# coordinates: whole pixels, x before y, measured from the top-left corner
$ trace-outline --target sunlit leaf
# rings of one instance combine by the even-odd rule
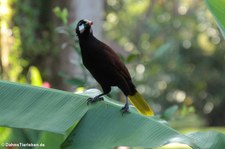
[[[42,80],[40,72],[37,67],[33,66],[32,65],[29,69],[30,75],[31,85],[38,86],[42,86]]]
[[[225,10],[224,12],[225,6],[225,1],[223,0],[205,0],[206,3],[209,9],[213,15],[216,20],[217,23],[222,33],[224,38],[225,38]]]
[[[12,131],[10,128],[8,128],[0,127],[0,144],[2,142],[6,142],[9,138]]]
[[[65,24],[67,24],[67,22],[68,10],[65,8],[61,9],[60,7],[55,7],[53,10],[53,11],[57,17],[61,19],[61,21]]]
[[[40,138],[37,143],[38,144],[42,144],[45,146],[42,148],[47,149],[58,149],[60,148],[60,144],[64,141],[64,136],[62,135],[52,133],[48,132],[43,132],[42,134],[41,132]],[[35,149],[40,149],[40,147],[36,147]]]

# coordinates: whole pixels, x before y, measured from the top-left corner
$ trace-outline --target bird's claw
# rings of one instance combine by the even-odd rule
[[[122,112],[122,115],[128,113],[130,113],[129,109],[129,105],[124,105],[126,106],[122,107],[120,111]]]
[[[98,101],[104,100],[103,97],[97,97],[91,98],[91,97],[87,99],[87,104],[92,103],[94,103]]]

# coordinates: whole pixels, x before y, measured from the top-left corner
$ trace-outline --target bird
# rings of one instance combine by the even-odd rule
[[[83,64],[91,74],[94,78],[100,85],[103,91],[104,92],[98,95],[93,98],[88,98],[88,103],[93,103],[98,101],[103,100],[102,96],[109,94],[111,90],[111,87],[116,86],[122,91],[126,98],[125,105],[121,108],[122,113],[129,113],[129,103],[128,98],[136,108],[138,112],[146,116],[152,116],[155,114],[141,94],[137,91],[135,86],[132,81],[131,77],[125,65],[111,47],[96,38],[93,34],[92,26],[93,22],[86,19],[81,19],[77,24],[75,31],[77,35],[79,42]]]

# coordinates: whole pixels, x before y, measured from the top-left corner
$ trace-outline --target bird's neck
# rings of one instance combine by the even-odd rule
[[[81,46],[81,51],[85,52],[86,50],[86,52],[90,50],[90,47],[92,44],[94,40],[95,42],[96,38],[91,34],[87,36],[81,36],[79,37],[78,35],[79,40],[80,48]]]
[[[85,40],[83,41],[88,40],[94,37],[92,33],[88,33],[90,34],[82,34],[78,35],[79,41],[81,40]]]
[[[94,41],[92,40],[96,38],[91,34],[87,35],[78,36],[79,40],[79,43],[83,45],[87,45],[88,42],[92,41]]]

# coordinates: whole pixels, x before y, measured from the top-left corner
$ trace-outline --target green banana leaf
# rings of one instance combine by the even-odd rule
[[[86,99],[90,96],[96,96],[97,92],[92,90],[81,95],[57,90],[53,89],[49,89],[14,83],[4,81],[0,81],[0,126],[12,128],[19,128],[16,130],[34,130],[42,132],[39,140],[35,143],[45,143],[46,148],[60,148],[59,143],[64,141],[61,147],[67,149],[72,148],[87,149],[99,149],[112,148],[116,146],[124,146],[154,148],[173,142],[183,143],[188,145],[195,149],[211,149],[225,146],[225,138],[224,134],[212,131],[210,132],[201,132],[185,135],[181,134],[167,125],[165,121],[160,120],[155,117],[148,117],[140,115],[132,106],[129,114],[121,114],[120,110],[123,105],[111,99],[107,98],[95,104],[87,105]],[[213,140],[215,142],[205,141],[209,139]],[[32,140],[38,140],[35,138],[31,139]],[[52,143],[55,141],[58,143]]]
[[[225,147],[225,134],[214,131],[210,131],[206,132],[197,132],[188,134],[186,135],[193,139],[193,142],[196,142],[194,143],[201,147],[201,149],[224,149]]]
[[[87,112],[88,108],[86,102],[87,97],[79,95],[74,95],[73,93],[65,92],[57,90],[37,87],[8,82],[0,81],[0,125],[2,126],[16,128],[26,128],[51,132],[62,134],[65,134],[68,129],[76,122]]]
[[[91,107],[75,128],[62,146],[62,148],[69,149],[78,148],[87,149],[91,148],[96,149],[113,147],[122,145],[123,146],[127,146],[134,147],[138,146],[140,147],[153,148],[161,146],[170,142],[170,139],[176,139],[176,142],[183,142],[184,140],[189,142],[189,138],[179,133],[173,129],[169,127],[162,121],[155,119],[152,117],[146,117],[140,115],[132,109],[131,113],[122,115],[119,111],[120,111],[121,106],[112,104],[105,98],[105,102],[101,102]],[[194,143],[191,145],[195,147]]]
[[[213,15],[222,33],[224,38],[225,38],[225,1],[223,0],[205,0],[206,3],[209,9]]]

